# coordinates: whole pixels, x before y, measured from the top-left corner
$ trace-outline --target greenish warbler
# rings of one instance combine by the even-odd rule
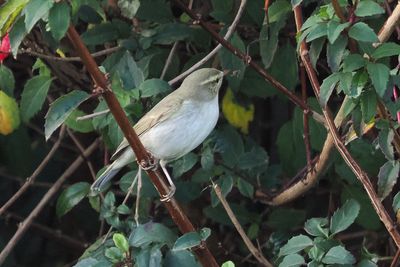
[[[159,162],[171,186],[171,190],[167,197],[170,197],[175,191],[175,187],[166,169],[166,164],[185,155],[201,144],[214,128],[217,122],[219,116],[218,93],[221,86],[224,74],[223,72],[213,68],[205,68],[195,71],[184,79],[180,87],[165,97],[138,121],[133,127],[144,146]],[[96,180],[90,188],[95,191],[100,191],[108,181],[112,178],[126,165],[134,161],[136,157],[125,138],[111,158],[113,161],[106,169]]]

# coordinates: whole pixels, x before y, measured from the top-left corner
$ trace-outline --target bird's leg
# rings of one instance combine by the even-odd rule
[[[170,186],[170,191],[164,196],[160,199],[161,201],[166,202],[170,201],[171,197],[175,194],[176,188],[166,168],[166,162],[162,160],[161,159],[158,163],[157,160],[153,158],[152,157],[149,161],[141,160],[143,161],[138,162],[138,163],[142,169],[146,171],[149,170],[156,171],[158,167],[158,164],[160,165],[163,171],[163,172],[167,179]]]
[[[166,168],[166,162],[162,160],[161,159],[159,163],[167,179],[170,186],[170,190],[167,195],[163,196],[160,200],[164,202],[169,202],[171,198],[175,194],[176,188],[176,187],[173,182]]]

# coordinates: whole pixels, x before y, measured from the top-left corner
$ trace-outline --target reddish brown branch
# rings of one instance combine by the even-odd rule
[[[110,110],[135,154],[138,162],[145,164],[151,162],[151,157],[147,152],[134,131],[129,121],[115,96],[111,90],[105,77],[100,71],[96,63],[73,26],[71,25],[69,28],[67,33],[68,37],[74,46],[78,54],[82,59],[82,61],[93,78],[98,87],[102,88],[105,91],[102,94]],[[175,199],[171,197],[171,201],[167,202],[163,202],[175,223],[182,233],[197,231]],[[169,191],[169,187],[168,187],[163,173],[157,170],[148,170],[147,172],[153,184],[161,196],[165,196]],[[200,246],[193,249],[198,259],[203,266],[217,267],[218,265],[215,259],[206,246]]]
[[[62,186],[63,184],[75,171],[84,161],[83,157],[79,156],[64,172],[47,192],[25,220],[21,223],[19,225],[18,229],[14,235],[1,252],[0,255],[0,266],[2,265],[9,254],[21,238],[30,227],[35,219],[43,209],[47,203],[51,200]],[[98,139],[90,145],[86,150],[84,154],[87,157],[94,152],[98,145],[100,140]]]
[[[380,219],[383,223],[399,249],[400,247],[400,235],[394,225],[392,220],[379,199],[367,174],[362,169],[354,159],[349,152],[340,138],[332,118],[331,112],[327,107],[321,106],[326,122],[333,139],[333,141],[337,149],[346,163],[363,185]],[[313,68],[310,60],[307,46],[304,40],[300,45],[300,56],[305,67],[316,97],[319,98],[320,86],[317,76]],[[297,5],[294,10],[297,31],[300,31],[302,24],[302,14],[301,7]]]
[[[4,214],[4,213],[16,200],[20,198],[23,193],[29,188],[31,184],[33,184],[37,177],[43,170],[51,159],[59,147],[60,145],[65,132],[65,127],[63,126],[60,131],[59,137],[58,138],[49,152],[39,165],[35,170],[30,177],[27,178],[25,182],[19,189],[0,209],[0,216]]]
[[[343,13],[342,8],[341,8],[339,3],[338,0],[332,0],[332,5],[335,11],[335,13],[339,18],[342,21],[340,22],[345,22],[346,20],[346,19]]]

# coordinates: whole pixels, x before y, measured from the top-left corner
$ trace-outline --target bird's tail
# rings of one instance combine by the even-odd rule
[[[111,165],[109,165],[106,169],[95,181],[92,185],[91,188],[92,191],[99,192],[102,190],[107,183],[109,181],[120,171],[121,167],[117,165],[115,160]]]

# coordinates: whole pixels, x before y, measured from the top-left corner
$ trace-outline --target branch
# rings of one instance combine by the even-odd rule
[[[392,13],[386,21],[385,23],[379,32],[378,36],[379,40],[379,43],[374,45],[379,45],[379,44],[384,42],[388,40],[391,35],[396,27],[399,23],[400,19],[400,3],[399,1]]]
[[[54,196],[62,186],[62,184],[66,181],[68,177],[72,175],[84,161],[84,157],[80,156],[64,171],[64,172],[47,192],[25,220],[21,223],[19,225],[18,229],[14,235],[1,252],[0,255],[0,266],[3,264],[9,254],[15,246],[32,224],[34,219],[36,218],[45,206]],[[92,153],[93,153],[99,144],[101,139],[96,139],[85,151],[84,156],[88,157]]]
[[[135,132],[119,103],[108,84],[107,80],[103,73],[101,73],[96,63],[73,26],[71,24],[67,33],[68,37],[78,53],[91,76],[92,76],[97,86],[103,90],[102,96],[105,100],[110,110],[128,142],[135,154],[139,164],[145,166],[150,166],[151,157],[145,149],[139,138]],[[196,230],[174,197],[168,202],[163,202],[177,226],[182,233],[192,232]],[[166,179],[163,173],[158,170],[148,170],[147,172],[153,184],[161,196],[167,195],[169,188],[166,183]],[[217,267],[218,265],[215,259],[206,246],[200,246],[192,249],[203,266]]]
[[[46,237],[55,241],[66,247],[72,248],[80,252],[81,252],[87,248],[89,244],[81,242],[80,240],[77,240],[67,235],[62,234],[61,230],[56,230],[41,224],[34,222],[32,222],[31,227],[36,230]],[[4,216],[5,221],[6,220],[13,219],[19,222],[24,221],[24,218],[16,214],[10,212],[6,212]]]
[[[288,89],[275,79],[269,74],[246,54],[240,51],[240,50],[233,46],[216,32],[212,28],[208,23],[203,20],[179,0],[172,0],[183,10],[197,23],[201,25],[203,29],[210,33],[213,38],[223,46],[230,51],[236,56],[241,59],[245,62],[257,72],[265,79],[270,82],[273,86],[287,96],[291,101],[304,110],[309,110],[313,113],[313,117],[316,114],[320,116],[317,112],[311,110],[308,105],[303,102],[298,96]]]
[[[32,55],[41,58],[54,61],[76,62],[80,62],[82,61],[80,57],[60,57],[49,55],[48,55],[34,51],[30,48],[24,49],[23,48],[18,51],[21,53]],[[94,57],[98,57],[110,54],[119,50],[123,48],[119,46],[115,47],[113,47],[105,49],[101,51],[96,52],[92,54],[90,54]]]
[[[58,138],[49,152],[39,165],[32,174],[31,176],[27,178],[25,182],[19,189],[0,209],[0,216],[4,214],[4,213],[10,206],[14,204],[15,201],[19,199],[24,192],[29,188],[31,184],[33,184],[37,177],[43,170],[47,165],[59,147],[64,136],[65,130],[65,126],[63,126],[60,131],[59,137]]]
[[[220,43],[208,54],[202,59],[195,64],[183,73],[173,79],[173,80],[169,81],[170,86],[171,85],[186,77],[188,75],[197,69],[204,64],[216,54],[222,47],[221,43]],[[231,37],[235,30],[237,25],[239,22],[244,10],[246,3],[247,0],[241,0],[241,2],[236,15],[230,27],[229,27],[227,32],[223,38],[226,41]],[[189,10],[192,12],[191,9],[187,8]],[[197,22],[197,17],[196,20]]]
[[[396,230],[392,221],[378,197],[368,176],[354,159],[345,146],[339,136],[330,111],[326,106],[321,106],[328,127],[336,147],[343,159],[363,185],[380,219],[395,242],[398,248],[400,248],[400,233]],[[300,45],[300,56],[305,67],[315,94],[318,99],[319,97],[320,85],[316,74],[313,68],[310,60],[307,46],[304,40]],[[297,31],[300,31],[302,24],[302,14],[300,4],[294,10]]]
[[[213,188],[217,196],[228,215],[231,221],[235,227],[245,244],[253,256],[257,259],[259,263],[263,264],[263,266],[272,267],[273,265],[263,256],[262,252],[253,245],[251,241],[246,234],[243,229],[231,208],[223,195],[219,186],[213,182],[212,181],[213,187]]]

